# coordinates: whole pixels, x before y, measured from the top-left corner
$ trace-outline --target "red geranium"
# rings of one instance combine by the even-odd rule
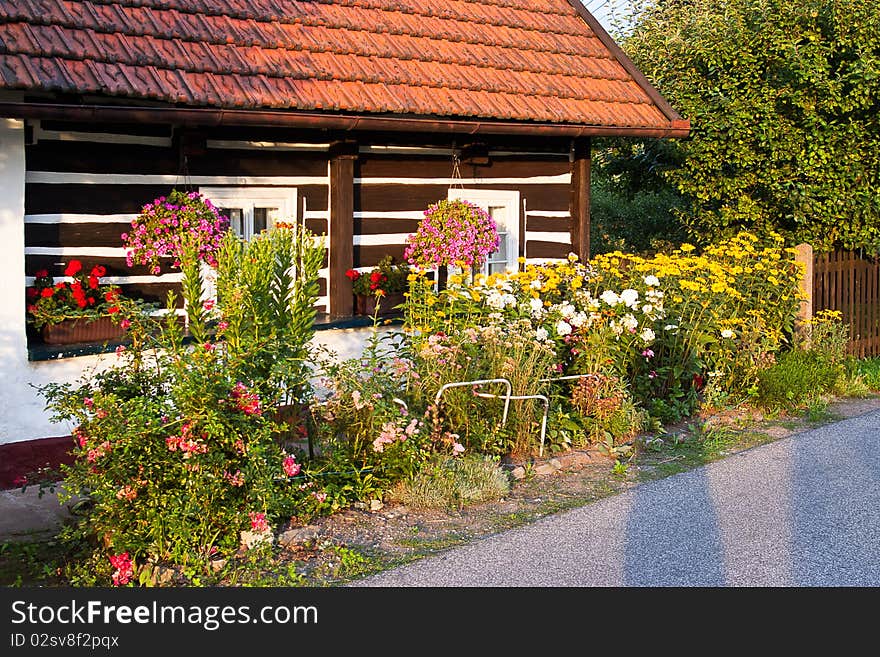
[[[100,277],[107,272],[105,266],[97,265],[89,269],[84,268],[80,260],[71,260],[63,270],[65,275],[72,277],[72,282],[62,281],[56,283],[46,269],[35,271],[34,286],[26,290],[29,301],[27,311],[34,326],[38,329],[47,324],[55,324],[65,319],[82,317],[95,318],[105,314],[114,314],[119,312],[119,288],[100,285]]]
[[[78,260],[71,260],[68,265],[64,271],[64,275],[73,277],[82,270],[82,263]]]

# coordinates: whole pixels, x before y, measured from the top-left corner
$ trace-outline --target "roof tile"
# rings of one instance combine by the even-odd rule
[[[199,106],[242,108],[277,108],[480,118],[617,126],[668,127],[675,117],[662,113],[646,89],[639,85],[566,0],[193,0],[20,0],[0,3],[0,88],[74,92],[149,99]]]

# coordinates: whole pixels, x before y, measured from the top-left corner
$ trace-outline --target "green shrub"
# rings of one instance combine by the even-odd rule
[[[844,365],[828,358],[819,351],[795,349],[780,355],[777,362],[759,373],[756,394],[759,405],[769,409],[790,408],[803,408],[817,398],[832,391],[846,371]]]
[[[397,487],[393,493],[393,497],[403,503],[414,508],[449,509],[503,498],[510,491],[510,480],[500,467],[495,459],[479,455],[469,455],[458,458],[436,460]]]
[[[308,476],[301,454],[286,452],[280,440],[284,428],[275,419],[279,404],[301,396],[313,327],[308,315],[316,300],[316,279],[322,251],[308,231],[292,232],[286,229],[257,238],[249,244],[235,244],[228,236],[218,262],[221,292],[216,303],[203,298],[203,274],[192,244],[183,245],[183,293],[188,315],[189,337],[173,311],[175,298],[169,294],[169,312],[161,325],[138,313],[127,317],[131,346],[117,349],[117,364],[74,385],[49,385],[41,389],[55,420],[73,423],[75,463],[65,469],[67,495],[85,497],[87,511],[68,535],[94,546],[92,561],[101,562],[115,585],[131,583],[161,563],[184,567],[195,573],[208,571],[210,560],[233,555],[242,542],[251,545],[271,540],[271,526],[294,515],[305,517],[333,507],[334,497]],[[300,278],[293,282],[288,273],[296,266]],[[255,283],[249,292],[244,282]]]

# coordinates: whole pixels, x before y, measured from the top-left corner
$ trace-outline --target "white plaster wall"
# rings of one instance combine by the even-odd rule
[[[0,282],[0,396],[0,444],[38,438],[65,435],[70,432],[70,427],[52,424],[44,410],[45,400],[33,386],[40,386],[53,381],[74,381],[87,369],[99,367],[115,358],[115,354],[32,363],[28,361],[25,329],[24,206],[25,174],[24,125],[21,120],[0,118]]]
[[[365,328],[343,329],[332,329],[317,331],[313,340],[314,345],[324,346],[336,355],[337,360],[344,360],[360,356],[368,344],[374,328],[369,327]],[[380,337],[387,336],[399,330],[394,327],[380,326],[375,328]]]

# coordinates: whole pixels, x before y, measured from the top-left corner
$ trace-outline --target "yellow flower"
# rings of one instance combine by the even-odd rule
[[[682,252],[687,253],[691,252],[695,250],[695,246],[692,245],[688,243],[683,243],[680,248]]]

